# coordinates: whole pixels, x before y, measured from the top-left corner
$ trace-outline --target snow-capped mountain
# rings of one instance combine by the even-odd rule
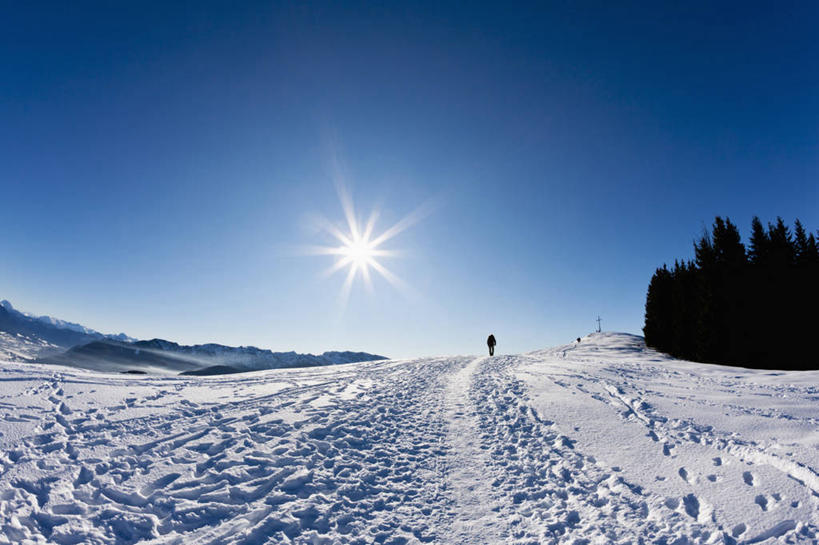
[[[122,333],[114,335],[106,335],[77,323],[70,322],[46,315],[38,316],[14,308],[12,304],[7,300],[1,300],[0,305],[10,313],[29,319],[34,320],[58,329],[68,330],[84,334],[89,336],[114,339],[129,342],[137,340]]]
[[[244,347],[232,347],[214,343],[188,346],[161,339],[139,341],[122,333],[116,335],[104,334],[81,325],[48,316],[36,316],[15,309],[9,301],[3,299],[0,303],[0,360],[57,364],[106,372],[136,372],[170,374],[206,371],[202,374],[211,374],[291,367],[307,367],[386,359],[382,356],[364,352],[332,351],[317,355],[292,352],[275,352],[250,346]]]
[[[593,544],[739,545],[814,544],[819,540],[819,449],[817,390],[819,371],[770,371],[678,361],[645,347],[641,337],[603,332],[569,344],[527,354],[427,358],[281,370],[215,377],[174,377],[107,375],[63,367],[8,363],[0,365],[0,543],[241,545],[256,544]]]
[[[81,325],[49,316],[37,316],[15,309],[9,301],[3,299],[0,303],[0,357],[13,361],[32,361],[45,356],[51,355],[78,345],[104,339],[115,340],[121,342],[131,342],[136,340],[122,333],[114,335],[107,335]]]

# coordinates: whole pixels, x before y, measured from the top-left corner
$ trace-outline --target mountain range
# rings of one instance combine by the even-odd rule
[[[122,333],[114,335],[107,335],[81,325],[49,316],[37,316],[15,309],[9,301],[3,299],[0,303],[0,358],[12,361],[34,361],[43,357],[59,353],[71,347],[100,340],[109,340],[123,342],[131,342],[136,340]]]
[[[162,339],[137,340],[125,334],[107,335],[81,325],[48,316],[35,316],[15,309],[9,301],[0,301],[0,360],[55,364],[107,372],[167,374],[220,374],[278,368],[322,366],[385,359],[385,357],[364,352],[330,351],[318,355],[289,352],[275,352],[250,346],[234,347],[213,343],[189,346]]]

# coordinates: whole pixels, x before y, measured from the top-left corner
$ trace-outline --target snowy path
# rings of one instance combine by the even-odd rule
[[[815,543],[819,524],[819,406],[818,373],[771,373],[676,362],[643,348],[634,336],[602,334],[568,346],[520,356],[426,358],[208,378],[127,377],[21,364],[0,364],[0,543],[128,544],[403,543]]]
[[[486,358],[477,358],[452,375],[446,390],[444,420],[449,426],[447,440],[449,448],[449,455],[444,474],[446,478],[446,491],[452,499],[454,515],[445,541],[456,543],[477,543],[500,542],[507,532],[506,523],[499,515],[495,504],[494,489],[486,478],[486,471],[490,463],[488,454],[480,441],[480,432],[476,409],[470,397],[470,392],[479,364]]]

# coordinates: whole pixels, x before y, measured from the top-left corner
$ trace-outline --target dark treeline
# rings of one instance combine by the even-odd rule
[[[765,228],[756,216],[752,222],[752,232],[748,247],[743,244],[737,227],[728,219],[717,217],[710,233],[706,231],[694,245],[695,257],[693,261],[676,262],[671,270],[665,265],[653,274],[647,293],[644,332],[647,345],[682,359],[749,367],[783,369],[818,369],[819,365],[815,339],[817,335],[817,313],[819,309],[819,254],[816,237],[797,220],[792,231],[780,218]]]

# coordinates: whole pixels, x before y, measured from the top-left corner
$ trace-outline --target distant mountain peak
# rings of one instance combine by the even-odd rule
[[[213,343],[187,346],[161,339],[123,343],[108,339],[100,339],[86,344],[73,347],[66,352],[46,358],[44,362],[105,371],[140,371],[152,373],[219,374],[281,368],[324,366],[387,359],[382,356],[361,352],[326,352],[320,355],[302,354],[294,352],[278,352],[252,347],[233,347]]]
[[[0,301],[0,332],[3,340],[0,344],[0,358],[29,361],[82,344],[97,340],[107,339],[122,342],[132,342],[136,340],[122,333],[115,335],[106,335],[77,323],[69,322],[49,316],[38,316],[18,310],[8,300],[4,299]]]
[[[61,319],[46,315],[42,315],[38,316],[30,313],[18,310],[14,307],[10,301],[3,299],[0,303],[0,305],[8,311],[31,320],[35,320],[53,327],[60,329],[68,330],[95,337],[107,338],[124,342],[133,342],[137,340],[123,333],[115,334],[104,334],[80,324],[66,321]]]
[[[386,359],[382,356],[363,352],[343,351],[329,351],[319,355],[290,352],[276,352],[251,346],[234,347],[213,343],[188,346],[164,339],[136,340],[124,334],[103,334],[82,325],[47,316],[37,316],[16,310],[9,301],[3,299],[0,303],[0,359],[44,362],[102,370],[136,370],[156,372],[176,372],[209,368],[208,373],[225,372],[229,368],[244,371],[290,367],[305,367],[341,364]]]

